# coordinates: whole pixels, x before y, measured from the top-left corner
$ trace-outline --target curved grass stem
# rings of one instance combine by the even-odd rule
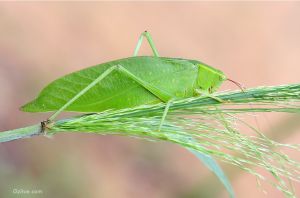
[[[41,131],[41,125],[39,124],[35,125],[34,125],[22,128],[11,130],[3,132],[0,133],[0,142],[6,142],[10,141],[24,138],[28,138],[34,136],[42,134]]]

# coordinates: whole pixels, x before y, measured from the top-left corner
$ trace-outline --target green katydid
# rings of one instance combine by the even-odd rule
[[[54,120],[62,111],[85,112],[99,112],[110,109],[119,109],[137,106],[147,104],[153,104],[161,102],[166,103],[166,107],[162,116],[159,131],[167,114],[171,101],[178,99],[191,97],[203,94],[221,101],[210,94],[217,90],[224,80],[229,80],[239,85],[239,84],[227,78],[223,72],[198,61],[178,58],[172,58],[160,57],[149,32],[145,31],[140,36],[133,57],[113,61],[101,64],[75,72],[55,80],[42,90],[36,99],[21,107],[21,110],[28,112],[41,112],[56,111],[48,120],[42,123],[43,131],[46,125]],[[153,52],[154,56],[137,56],[144,37],[146,38]]]

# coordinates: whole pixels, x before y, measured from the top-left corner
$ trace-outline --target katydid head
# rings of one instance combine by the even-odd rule
[[[220,86],[223,82],[223,81],[227,79],[223,72],[207,65],[202,63],[199,63],[198,66],[198,70],[197,85],[196,85],[198,90],[199,89],[206,92],[211,93],[215,92]]]

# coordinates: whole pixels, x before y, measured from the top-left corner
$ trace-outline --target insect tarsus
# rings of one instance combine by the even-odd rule
[[[48,126],[51,122],[52,124],[52,121],[48,119],[41,122],[41,129],[40,133],[44,133],[42,134],[46,135],[46,131],[48,128]]]

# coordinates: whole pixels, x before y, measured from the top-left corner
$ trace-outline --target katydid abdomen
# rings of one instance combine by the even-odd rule
[[[226,78],[222,72],[198,61],[185,59],[145,56],[136,56],[128,58],[113,61],[101,64],[78,71],[57,79],[44,88],[35,100],[23,106],[21,109],[27,112],[40,112],[57,111],[66,103],[108,69],[117,65],[121,66],[140,79],[152,85],[159,90],[165,93],[165,97],[158,97],[159,93],[155,94],[127,75],[118,70],[114,70],[99,83],[96,84],[85,93],[64,109],[64,111],[85,112],[100,112],[109,109],[119,109],[137,106],[147,104],[153,104],[161,102],[167,102],[168,100],[192,97],[198,94],[197,89],[209,93],[216,91],[221,84]]]

